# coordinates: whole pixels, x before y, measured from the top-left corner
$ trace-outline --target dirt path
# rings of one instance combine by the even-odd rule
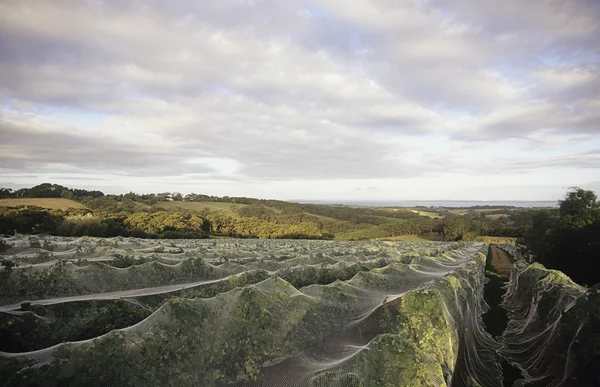
[[[491,264],[496,271],[498,273],[502,275],[509,276],[512,269],[513,265],[507,255],[503,250],[499,248],[495,245],[490,245],[492,254]]]

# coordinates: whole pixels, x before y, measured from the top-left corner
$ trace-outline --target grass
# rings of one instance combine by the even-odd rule
[[[517,239],[518,238],[512,237],[490,236],[478,236],[475,241],[478,242],[482,242],[488,244],[492,244],[511,243],[515,243]]]
[[[391,223],[403,223],[407,221],[409,219],[399,218],[395,218],[383,216],[379,216],[379,215],[376,217],[390,222]]]
[[[489,214],[485,216],[487,218],[495,220],[503,217],[507,217],[509,215],[507,214]]]
[[[221,211],[225,215],[233,217],[239,217],[236,211],[234,211],[233,207],[237,207],[239,208],[245,206],[244,204],[239,204],[219,202],[160,202],[156,206],[166,209],[171,209],[180,208],[199,211],[205,209],[212,211]]]
[[[468,209],[449,209],[448,212],[452,214],[454,214],[460,216],[466,215],[470,212],[469,211]]]
[[[434,219],[443,219],[444,217],[437,213],[433,212],[424,211],[418,210],[410,210],[414,213],[415,213],[420,216],[428,217]]]
[[[85,206],[79,203],[69,199],[57,198],[25,198],[21,199],[0,199],[0,207],[32,206],[36,206],[49,209],[53,209],[66,210],[70,208],[86,208]]]

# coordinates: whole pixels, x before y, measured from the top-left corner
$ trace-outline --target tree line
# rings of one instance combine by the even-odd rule
[[[460,216],[448,213],[445,219],[430,219],[403,208],[376,208],[306,204],[241,197],[218,197],[200,194],[183,194],[170,192],[145,194],[128,193],[115,195],[81,189],[74,189],[55,184],[46,183],[30,188],[23,188],[16,191],[2,188],[0,194],[6,197],[25,197],[32,198],[61,197],[75,200],[84,205],[86,209],[62,211],[30,207],[0,209],[0,232],[7,234],[18,233],[46,233],[65,236],[131,236],[149,238],[193,238],[215,236],[267,238],[298,238],[358,240],[395,237],[405,235],[434,236],[438,239],[470,241],[481,235],[522,237],[523,230],[532,222],[532,215],[527,211],[513,211],[505,218],[490,220],[476,213]],[[161,201],[202,201],[206,200],[239,204],[231,208],[238,216],[230,216],[218,211],[205,209],[191,210],[180,208],[166,210],[155,205]]]
[[[563,272],[576,282],[588,285],[600,283],[600,203],[594,191],[574,187],[567,192],[564,199],[560,201],[558,211],[541,210],[533,215],[531,225],[527,226],[523,235],[518,242],[523,251],[548,268],[559,270]]]

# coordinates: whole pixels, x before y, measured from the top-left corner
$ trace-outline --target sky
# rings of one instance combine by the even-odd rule
[[[596,0],[541,1],[417,0],[188,0],[86,0],[3,0],[0,4],[0,186],[16,188],[47,182],[114,193],[171,191],[295,200],[553,200],[561,198],[569,186],[600,190],[600,2]]]

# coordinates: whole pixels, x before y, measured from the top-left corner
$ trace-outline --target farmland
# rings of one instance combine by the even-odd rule
[[[325,386],[386,385],[445,385],[455,378],[468,380],[472,386],[502,386],[501,355],[523,365],[534,360],[526,355],[513,355],[530,343],[523,330],[534,336],[538,332],[520,327],[524,304],[505,304],[510,318],[506,334],[513,338],[510,353],[502,354],[500,344],[486,330],[481,319],[486,307],[483,301],[488,245],[481,243],[449,242],[363,242],[223,239],[185,240],[114,238],[18,236],[2,239],[3,254],[0,290],[0,380],[3,385],[26,386],[33,384],[48,386],[135,386],[139,385],[210,386],[248,385]],[[508,282],[511,297],[534,292],[550,305],[566,291],[572,301],[581,299],[572,316],[580,320],[596,299],[582,298],[587,290],[537,264],[530,266],[519,260],[514,282]],[[553,323],[553,308],[538,313],[539,327]],[[573,340],[573,332],[566,323],[557,326],[567,343]],[[544,337],[543,346],[554,345],[555,336]],[[537,371],[540,377],[551,379],[550,369]],[[497,302],[491,305],[495,313],[506,313]],[[589,347],[576,347],[585,357]],[[505,246],[513,254],[518,255],[511,244]],[[541,280],[545,287],[531,287]],[[555,361],[553,368],[567,366]],[[553,347],[565,352],[568,347]]]
[[[414,213],[420,216],[423,216],[434,219],[443,219],[443,216],[435,212],[418,210],[410,210]]]
[[[303,241],[217,240],[166,240],[14,237],[6,240],[5,262],[11,263],[2,280],[0,331],[3,355],[0,365],[23,370],[11,378],[10,385],[26,385],[26,380],[44,380],[44,385],[111,385],[128,386],[135,380],[150,385],[227,385],[233,383],[335,386],[345,380],[380,380],[388,369],[411,363],[405,371],[383,378],[381,386],[415,379],[439,383],[448,377],[438,365],[447,364],[451,373],[458,356],[457,330],[472,329],[470,320],[459,318],[467,304],[478,311],[475,290],[482,288],[486,246],[482,244]],[[415,353],[428,351],[436,356],[414,362]],[[443,318],[443,304],[455,318],[454,324]],[[416,322],[423,313],[433,317],[425,325]],[[49,367],[28,367],[38,362],[48,362]],[[424,341],[410,338],[422,335],[429,338]]]
[[[195,211],[203,211],[201,210],[215,211],[231,217],[239,217],[239,216],[236,210],[245,206],[246,205],[240,204],[229,203],[219,202],[160,202],[157,206],[161,208],[169,210],[178,209],[183,209]]]
[[[420,207],[414,208],[323,205],[241,197],[222,197],[191,193],[184,195],[175,192],[110,194],[46,183],[33,187],[16,190],[0,188],[5,207],[0,206],[0,234],[35,234],[44,233],[59,236],[135,237],[148,238],[188,238],[233,237],[354,240],[376,240],[421,241],[425,240],[474,241],[478,236],[521,237],[538,211],[526,208],[486,206],[466,208]]]
[[[86,208],[82,204],[72,200],[61,198],[24,198],[20,199],[0,199],[0,207],[34,206],[49,209],[55,209],[62,210],[73,209]]]
[[[581,189],[569,191],[559,210],[499,208],[452,209],[432,207],[424,211],[438,214],[443,220],[397,207],[359,207],[312,205],[269,200],[173,194],[113,195],[44,184],[28,190],[2,191],[14,197],[45,195],[72,197],[85,208],[51,209],[32,205],[0,207],[0,308],[0,386],[126,386],[149,385],[196,386],[348,386],[431,385],[500,386],[538,381],[543,385],[587,386],[600,384],[596,377],[599,299],[597,288],[578,285],[562,272],[547,269],[535,259],[563,269],[583,284],[596,283],[598,211],[594,196]],[[65,202],[60,198],[31,198],[39,204],[49,199]],[[523,235],[516,248],[514,235]]]

